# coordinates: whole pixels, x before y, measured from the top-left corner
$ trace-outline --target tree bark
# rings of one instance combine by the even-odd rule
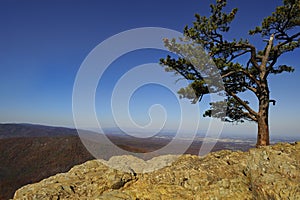
[[[256,145],[257,147],[262,146],[266,146],[270,144],[269,133],[269,126],[268,122],[269,118],[269,90],[267,86],[267,82],[262,85],[263,90],[259,98],[259,108],[258,115],[257,119],[258,127],[257,144]]]
[[[259,92],[257,96],[258,96],[259,104],[259,109],[257,118],[258,128],[257,144],[256,145],[257,147],[262,146],[266,146],[270,144],[269,133],[269,126],[268,122],[269,114],[269,99],[270,93],[269,91],[267,78],[268,74],[267,68],[267,64],[272,47],[273,46],[274,34],[272,34],[270,38],[266,47],[264,56],[263,56],[261,64],[259,68]]]

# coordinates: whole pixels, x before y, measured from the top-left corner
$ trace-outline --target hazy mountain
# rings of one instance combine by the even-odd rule
[[[59,127],[54,127],[41,125],[25,124],[0,124],[0,139],[2,138],[6,138],[27,137],[44,137],[51,136],[49,137],[60,136],[73,136],[77,135],[77,133],[76,129],[65,128]]]
[[[134,155],[144,159],[149,159],[159,155],[155,154],[155,151],[163,147],[172,141],[172,134],[164,134],[150,138],[137,138],[112,131],[112,135],[107,135],[110,141],[119,148],[113,148],[105,142],[105,134],[99,134],[89,131],[84,131],[86,137],[79,139],[76,129],[27,124],[0,124],[0,200],[12,198],[14,191],[24,185],[38,181],[55,174],[68,171],[73,166],[95,158],[89,152],[83,144],[88,145],[98,152],[96,156],[98,158],[108,159],[112,156],[128,154]],[[224,149],[237,150],[245,151],[254,146],[255,141],[246,139],[242,138],[224,139],[218,140],[212,151],[216,151]],[[187,154],[197,155],[204,139],[196,138],[185,152]],[[190,143],[183,139],[178,141],[174,148],[166,154],[176,154],[177,148]],[[216,142],[215,139],[209,139],[213,142]]]

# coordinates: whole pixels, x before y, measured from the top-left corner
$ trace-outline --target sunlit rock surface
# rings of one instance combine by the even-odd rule
[[[126,156],[114,157],[107,161],[102,162],[95,160],[73,167],[69,172],[56,175],[41,181],[41,182],[25,186],[16,191],[14,199],[86,199],[131,199],[135,200],[170,199],[245,199],[300,199],[300,141],[293,144],[281,143],[268,147],[264,147],[257,149],[251,149],[247,152],[236,152],[225,150],[217,152],[211,153],[204,157],[193,156],[189,155],[177,156],[169,155],[157,157],[147,161],[131,156]]]

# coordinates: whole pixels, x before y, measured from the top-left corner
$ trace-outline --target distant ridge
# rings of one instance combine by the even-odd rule
[[[33,124],[26,124],[28,123],[19,124],[15,123],[3,124],[4,123],[0,124],[0,139],[5,138],[27,137],[40,137],[69,136],[73,136],[78,135],[78,134],[76,129],[61,127],[55,127],[43,125]]]
[[[70,128],[31,124],[13,124],[15,123],[6,124],[0,123],[0,150],[1,154],[0,159],[0,200],[5,200],[11,198],[16,189],[26,184],[37,182],[45,178],[55,174],[65,172],[75,165],[80,164],[88,160],[94,159],[82,143],[82,139],[93,148],[97,148],[98,157],[107,160],[112,156],[123,155],[106,145],[101,142],[101,138],[106,136],[90,131],[82,131],[87,134],[80,139],[76,129]],[[150,153],[158,149],[169,143],[172,137],[158,138],[156,137],[143,139],[126,136],[119,134],[105,135],[116,145],[121,149],[125,150],[126,154],[137,153],[149,153],[151,154],[147,155],[140,154],[143,159],[149,159],[157,155]],[[219,140],[211,151],[217,151],[226,149],[246,151],[255,145],[244,139],[236,138],[233,140]],[[201,140],[194,140],[184,154],[198,155],[202,142]],[[185,145],[185,140],[179,141],[177,148],[181,145]]]
[[[29,183],[35,182],[52,175],[67,171],[76,164],[80,164],[94,158],[86,149],[78,136],[76,129],[29,124],[0,124],[0,150],[1,154],[0,159],[0,200],[6,200],[12,198],[14,191],[18,188]]]

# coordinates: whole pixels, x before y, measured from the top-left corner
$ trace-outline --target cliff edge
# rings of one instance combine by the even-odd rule
[[[34,184],[26,185],[15,192],[14,199],[47,199],[51,200],[66,199],[128,199],[133,200],[152,199],[191,199],[195,200],[200,199],[292,199],[300,199],[300,141],[292,144],[286,143],[281,143],[271,146],[251,149],[247,152],[236,152],[225,150],[211,153],[204,157],[188,155],[177,156],[169,155],[157,157],[147,161],[131,156],[121,156],[113,157],[108,161],[101,162],[96,159],[74,167],[67,173],[58,174]]]

